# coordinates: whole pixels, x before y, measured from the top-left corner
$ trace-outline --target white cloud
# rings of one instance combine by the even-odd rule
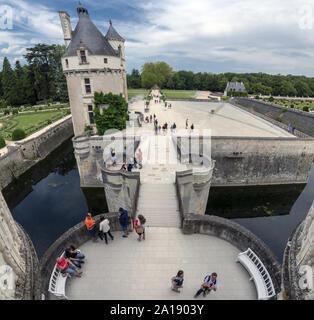
[[[42,5],[35,5],[29,2],[22,0],[10,0],[9,4],[13,10],[13,30],[0,30],[0,52],[2,55],[6,55],[10,57],[10,61],[24,60],[22,56],[26,51],[26,47],[30,46],[36,43],[63,43],[63,37],[60,23],[58,13]]]
[[[177,54],[177,59],[181,58],[213,62],[232,61],[236,64],[245,65],[244,71],[263,71],[275,73],[305,73],[314,75],[313,61],[314,57],[314,30],[300,30],[299,25],[300,15],[299,11],[305,1],[287,0],[283,1],[273,0],[264,0],[263,2],[255,0],[214,0],[210,1],[202,0],[159,0],[161,1],[139,4],[144,13],[142,22],[121,23],[116,27],[122,35],[127,38],[126,49],[128,60],[144,62],[155,56],[170,58]],[[234,50],[220,50],[223,48],[234,48]]]
[[[82,3],[93,12],[92,17],[95,24],[105,33],[108,27],[108,21],[102,18],[102,13],[110,16],[113,9],[117,16],[118,8],[125,17],[127,8],[137,8],[138,13],[124,21],[120,20],[112,20],[117,31],[126,39],[127,66],[139,68],[145,62],[160,59],[176,64],[177,68],[197,70],[202,66],[202,71],[212,71],[217,72],[232,71],[253,72],[262,71],[272,73],[288,73],[314,75],[314,25],[309,29],[300,29],[299,24],[302,17],[300,9],[310,3],[306,0],[198,0],[136,0],[132,1],[124,0],[86,0]],[[63,36],[57,10],[53,10],[43,5],[34,4],[27,0],[10,0],[10,4],[14,9],[15,24],[16,28],[11,31],[0,31],[0,54],[10,54],[14,56],[21,56],[23,48],[39,42],[50,43],[63,43]],[[72,27],[74,28],[78,18],[72,17]]]

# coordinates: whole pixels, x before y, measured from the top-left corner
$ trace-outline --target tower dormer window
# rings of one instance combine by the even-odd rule
[[[104,63],[107,64],[108,62],[108,58],[104,58]]]
[[[83,64],[87,63],[86,53],[85,50],[80,50],[80,56],[82,65]]]

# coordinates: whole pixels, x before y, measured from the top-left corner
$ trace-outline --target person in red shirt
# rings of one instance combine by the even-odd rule
[[[82,271],[78,271],[75,265],[69,260],[63,257],[59,258],[57,258],[56,261],[57,268],[63,273],[70,273],[68,274],[74,275],[78,277],[81,277]]]

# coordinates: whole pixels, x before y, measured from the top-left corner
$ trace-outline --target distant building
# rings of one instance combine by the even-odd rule
[[[88,11],[80,4],[77,10],[79,20],[73,32],[70,17],[65,11],[59,11],[64,37],[66,48],[66,52],[62,59],[62,65],[67,81],[69,97],[75,136],[84,133],[85,127],[89,125],[94,126],[93,111],[93,102],[94,92],[122,94],[127,101],[126,64],[124,46],[125,41],[114,28],[111,21],[107,34],[104,36],[97,28],[90,19]]]
[[[224,96],[227,96],[228,94],[228,92],[240,92],[245,93],[247,92],[245,86],[243,82],[228,82],[226,88],[224,92]]]

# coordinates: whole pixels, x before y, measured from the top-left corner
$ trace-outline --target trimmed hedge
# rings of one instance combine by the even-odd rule
[[[0,138],[0,148],[2,148],[6,146],[6,143],[3,137],[1,135]]]
[[[24,139],[26,136],[26,134],[24,130],[19,128],[18,128],[14,130],[12,134],[12,140],[15,141]]]

